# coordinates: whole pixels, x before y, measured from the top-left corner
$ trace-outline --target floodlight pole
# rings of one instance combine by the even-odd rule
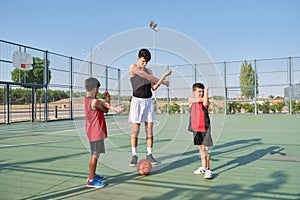
[[[158,32],[159,30],[157,26],[159,25],[157,24],[153,21],[150,21],[149,27],[153,30],[153,45],[154,59],[153,58],[154,62],[154,66],[156,67],[156,55],[155,40],[155,32]],[[155,91],[155,103],[156,101],[156,89]]]
[[[93,61],[92,52],[92,48],[91,46],[89,51],[90,53],[90,64],[89,73],[91,77],[92,75],[92,69]]]
[[[89,64],[90,62],[89,71],[89,76],[92,76],[93,60],[93,54],[92,56],[93,52],[93,48],[91,47],[90,46],[89,50],[81,50],[81,52],[89,52],[90,54],[90,59]],[[99,47],[94,50],[102,49],[103,48]]]
[[[92,59],[93,61],[92,52],[92,47],[90,47],[89,50],[81,50],[81,52],[89,52],[90,54],[90,59],[89,64],[90,62],[89,69],[89,76],[92,76]]]
[[[154,58],[154,66],[156,63],[156,55],[155,40],[155,32],[158,32],[159,30],[157,26],[159,25],[157,24],[153,21],[151,21],[149,25],[149,26],[153,31],[153,44]]]

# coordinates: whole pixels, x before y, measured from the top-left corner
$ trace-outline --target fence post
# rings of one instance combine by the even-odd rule
[[[255,68],[254,73],[255,71],[254,76],[254,111],[255,113],[253,114],[257,115],[257,61],[255,58],[254,62],[254,66]]]
[[[120,101],[121,89],[121,79],[120,81],[121,77],[121,71],[122,70],[118,69],[118,107],[120,105]]]
[[[167,88],[167,114],[171,113],[170,112],[170,90],[168,86]],[[167,72],[170,68],[169,65],[167,65]],[[168,81],[170,81],[170,76],[167,77]]]
[[[293,104],[292,97],[293,99],[292,91],[293,93],[292,86],[292,59],[290,56],[288,59],[288,73],[289,89],[289,100],[290,98],[289,102],[290,102],[289,108],[290,112],[288,113],[293,114],[292,110],[293,108],[292,102]]]
[[[69,91],[70,97],[69,101],[70,105],[70,112],[69,110],[70,119],[73,119],[73,57],[70,57],[69,76],[70,84],[69,82],[70,86],[70,93]]]
[[[227,110],[227,99],[228,101],[227,96],[227,85],[226,81],[227,83],[226,76],[226,60],[224,63],[224,73],[223,71],[224,75],[223,73],[224,81],[225,98],[224,105],[224,113],[226,116],[228,111]]]
[[[5,94],[6,98],[6,105],[5,103],[6,107],[6,113],[5,111],[6,115],[6,124],[10,124],[10,85],[8,84],[6,84],[6,96]]]
[[[31,103],[32,101],[31,105],[32,103],[31,114],[31,122],[34,122],[35,120],[36,113],[35,110],[36,112],[35,107],[35,97],[34,99],[35,95],[35,87],[32,87],[31,90],[32,90],[31,93]]]
[[[54,108],[54,117],[57,118],[58,118],[58,108],[57,104]]]
[[[44,121],[47,122],[48,120],[48,85],[49,79],[48,75],[49,76],[48,72],[49,68],[48,63],[48,51],[46,50],[44,54],[44,86],[45,84],[44,89]]]

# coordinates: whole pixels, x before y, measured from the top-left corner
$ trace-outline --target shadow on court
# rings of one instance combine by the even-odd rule
[[[159,170],[154,170],[152,173],[153,175],[163,173],[167,171],[174,170],[178,168],[185,167],[183,166],[189,165],[195,162],[199,162],[198,150],[197,149],[190,151],[182,153],[183,154],[172,154],[164,156],[159,158],[159,161],[163,162],[165,160],[163,159],[177,158],[179,158],[171,163],[165,164],[160,164],[162,165]]]
[[[219,159],[214,159],[214,156],[218,156],[224,154],[235,152],[238,152],[244,149],[256,147],[254,148],[258,149],[250,153],[240,156],[237,157],[221,165],[214,167],[213,166],[214,174],[214,178],[218,177],[218,175],[238,167],[244,166],[256,161],[262,158],[267,155],[272,155],[277,154],[282,156],[286,156],[286,153],[281,152],[285,149],[278,146],[272,146],[265,148],[261,148],[264,146],[261,138],[250,138],[252,139],[235,140],[237,141],[228,142],[216,146],[211,154],[212,156],[212,161],[216,161]]]
[[[78,153],[66,155],[60,156],[56,156],[48,158],[32,160],[29,160],[21,162],[8,163],[4,164],[0,164],[0,169],[8,168],[30,164],[32,165],[33,164],[48,163],[56,161],[63,161],[63,160],[72,158],[77,157],[82,155],[86,155],[86,152],[81,152],[83,153]]]
[[[214,168],[215,174],[216,175],[223,173],[223,172],[231,170],[238,167],[243,166],[260,159],[269,154],[278,154],[284,156],[287,154],[280,152],[285,149],[278,146],[269,146],[271,147],[255,150],[255,151],[248,154],[237,157],[235,159],[231,160],[224,164],[216,167]]]
[[[36,195],[26,198],[21,199],[23,200],[34,200],[59,199],[70,198],[85,194],[92,191],[93,190],[90,190],[84,186],[83,185],[79,185],[77,186],[60,190],[54,191],[47,193],[48,192],[41,194],[43,195]]]

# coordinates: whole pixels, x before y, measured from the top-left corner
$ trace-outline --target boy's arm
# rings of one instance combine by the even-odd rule
[[[124,110],[125,109],[121,106],[112,106],[110,103],[110,96],[109,92],[105,91],[103,94],[105,97],[105,101],[104,105],[106,109],[107,108],[108,111],[107,112],[110,110],[113,110],[119,113],[119,112],[123,112]]]
[[[103,100],[95,99],[92,101],[92,107],[96,108],[105,113],[107,113],[109,111],[110,103],[110,95],[106,90],[103,94],[105,98],[105,103]]]
[[[209,103],[210,99],[209,101],[208,94],[208,88],[207,86],[204,90],[204,95],[203,97],[199,97],[195,98],[196,97],[188,98],[188,102],[191,104],[193,103],[202,102],[204,106],[208,107]]]
[[[109,110],[111,110],[115,111],[119,113],[123,112],[124,110],[123,106],[115,106],[109,105]]]
[[[210,106],[209,105],[208,91],[208,87],[205,87],[204,92],[203,101],[203,105],[206,107]]]
[[[104,113],[107,113],[109,110],[106,104],[106,103],[101,100],[97,99],[94,99],[92,102],[92,107],[98,109]]]
[[[193,97],[189,97],[191,98],[188,98],[188,101],[190,104],[199,102],[203,102],[204,101],[203,98],[199,97],[197,98]]]
[[[169,82],[164,79],[172,73],[172,72],[173,71],[169,70],[159,79],[160,80],[152,85],[152,90],[155,90],[153,91],[157,90],[160,85],[163,84],[166,86],[169,86]]]

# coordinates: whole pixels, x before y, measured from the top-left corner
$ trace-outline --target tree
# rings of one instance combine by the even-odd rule
[[[256,73],[256,81],[255,78],[255,71],[252,67],[251,63],[249,63],[246,61],[244,61],[241,66],[239,81],[240,81],[240,86],[242,94],[245,98],[253,99],[253,98],[255,95],[255,80],[256,82],[256,94],[258,94],[258,77]]]

